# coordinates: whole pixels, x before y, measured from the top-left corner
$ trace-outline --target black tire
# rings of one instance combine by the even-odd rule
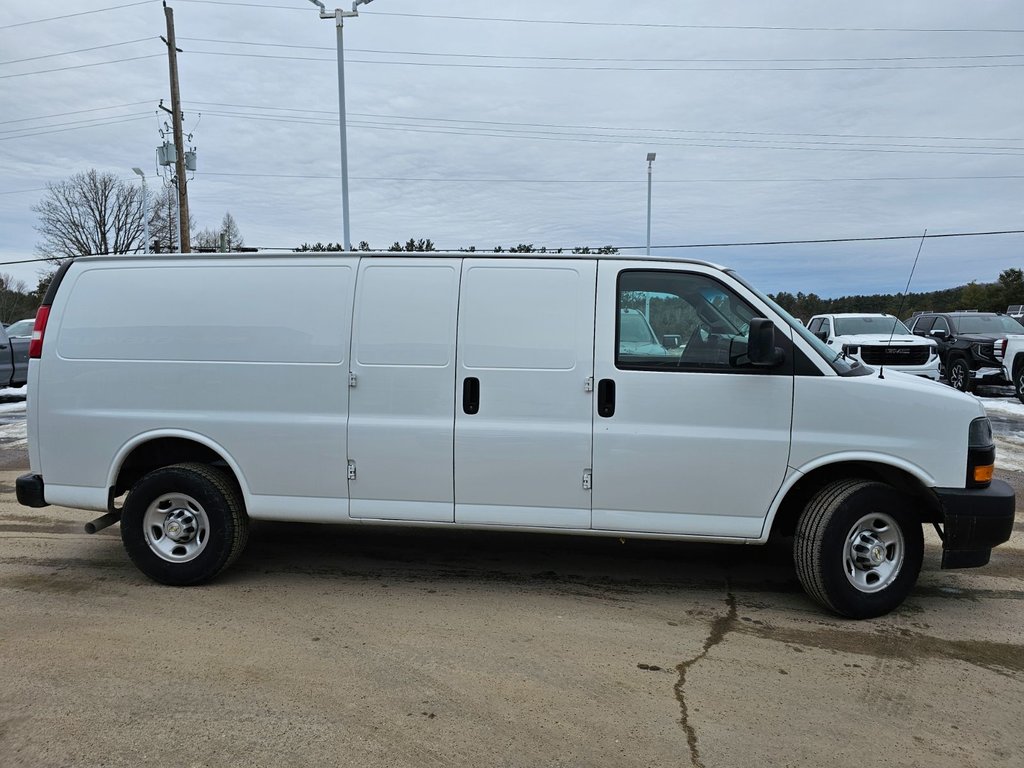
[[[956,358],[950,362],[948,373],[949,384],[959,391],[966,392],[972,391],[972,381],[970,377],[970,366],[964,358]]]
[[[1024,363],[1020,362],[1015,362],[1012,376],[1015,393],[1019,400],[1024,404]]]
[[[238,486],[228,474],[211,466],[195,463],[183,463],[154,470],[146,475],[133,486],[125,502],[121,519],[122,542],[130,558],[143,573],[155,581],[172,586],[194,585],[210,580],[234,562],[244,549],[248,536],[248,520]]]
[[[830,610],[845,617],[857,619],[873,618],[890,612],[902,603],[915,585],[922,563],[924,546],[921,521],[915,517],[911,501],[889,486],[879,482],[854,479],[836,481],[822,488],[811,498],[798,521],[794,546],[794,557],[798,576],[808,595]]]

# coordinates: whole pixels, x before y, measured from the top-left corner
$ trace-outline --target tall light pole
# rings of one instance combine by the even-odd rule
[[[354,0],[351,12],[336,8],[332,13],[326,10],[324,3],[319,0],[309,0],[319,8],[320,19],[335,20],[336,30],[338,73],[339,117],[341,156],[343,232],[343,243],[345,250],[351,250],[348,192],[348,173],[347,150],[345,93],[344,86],[344,67],[343,24],[344,18],[358,16],[357,7],[362,4],[367,4],[372,0]]]
[[[132,171],[142,179],[143,205],[143,216],[144,230],[145,248],[144,252],[150,254],[149,227],[148,223],[149,217],[148,194],[148,189],[145,175],[141,169],[137,167],[133,167]]]
[[[648,169],[647,170],[648,179],[647,192],[647,227],[646,250],[646,255],[650,257],[651,237],[651,211],[652,189],[652,165],[656,157],[656,153],[652,152],[647,154]]]

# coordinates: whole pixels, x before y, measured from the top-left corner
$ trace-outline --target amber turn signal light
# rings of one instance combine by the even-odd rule
[[[973,469],[973,478],[976,483],[988,483],[992,481],[994,470],[994,465],[985,465],[983,466],[975,466]]]

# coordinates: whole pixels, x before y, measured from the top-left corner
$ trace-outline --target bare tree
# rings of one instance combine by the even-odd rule
[[[134,184],[120,180],[113,173],[100,173],[93,169],[63,181],[48,184],[46,194],[41,202],[31,209],[40,216],[36,228],[44,238],[38,249],[45,256],[55,261],[70,257],[95,254],[139,252],[144,248],[143,206],[141,189]]]
[[[244,246],[244,240],[236,223],[230,212],[226,212],[221,224],[220,233],[225,236],[227,249],[229,251]]]

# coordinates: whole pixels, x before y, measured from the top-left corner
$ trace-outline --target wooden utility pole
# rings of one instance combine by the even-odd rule
[[[182,113],[180,100],[173,14],[173,10],[164,1],[164,8],[167,30],[166,42],[168,50],[170,78],[172,123],[173,127],[173,138],[176,156],[175,169],[178,182],[177,189],[179,208],[179,234],[180,252],[190,253],[189,213],[186,180],[185,153],[182,124]]]

